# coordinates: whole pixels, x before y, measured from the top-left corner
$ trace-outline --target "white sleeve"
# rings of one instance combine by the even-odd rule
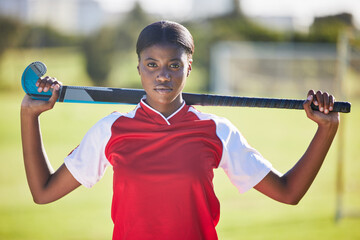
[[[111,127],[115,120],[119,117],[119,113],[113,113],[102,119],[95,124],[86,134],[82,140],[79,146],[72,151],[64,160],[65,165],[77,181],[83,185],[88,188],[92,187],[93,185],[101,179],[104,174],[106,169],[110,164],[105,155],[105,148],[111,136]]]
[[[227,119],[219,119],[215,120],[217,127],[217,134],[221,140],[223,145],[223,151],[222,158],[219,165],[225,171],[232,183],[236,186],[240,193],[244,193],[252,188],[257,184],[269,173],[272,168],[272,166],[270,162],[263,158],[263,156],[249,145],[246,140],[234,125],[232,125]]]

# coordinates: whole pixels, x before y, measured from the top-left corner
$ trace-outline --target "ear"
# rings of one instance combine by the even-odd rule
[[[193,60],[191,59],[189,59],[188,64],[187,77],[189,76],[192,69],[192,64]]]
[[[140,70],[139,65],[138,63],[137,68],[138,73],[140,76]]]

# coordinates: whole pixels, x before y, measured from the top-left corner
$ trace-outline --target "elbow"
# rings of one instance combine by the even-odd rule
[[[298,205],[300,201],[300,198],[299,200],[295,199],[296,200],[287,201],[286,204],[296,206],[294,205]]]
[[[282,201],[284,203],[290,205],[294,205],[292,206],[298,205],[302,198],[300,195],[300,197],[298,196],[292,196],[290,195]]]
[[[43,205],[49,203],[49,202],[44,199],[36,197],[33,197],[33,202],[38,205]]]
[[[49,201],[49,199],[42,195],[32,195],[33,199],[33,202],[38,205],[44,205],[52,202],[53,201]]]

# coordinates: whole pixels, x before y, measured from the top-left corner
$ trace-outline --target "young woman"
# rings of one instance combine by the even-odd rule
[[[304,106],[307,117],[318,124],[318,128],[307,150],[298,162],[285,174],[281,175],[255,150],[251,148],[239,131],[227,119],[200,112],[185,103],[181,94],[192,68],[192,58],[194,47],[192,36],[186,28],[176,22],[160,21],[149,25],[140,33],[137,44],[138,63],[137,67],[146,95],[132,112],[125,114],[115,112],[102,119],[91,128],[76,149],[66,157],[63,165],[54,172],[46,156],[42,143],[38,118],[40,114],[54,107],[61,83],[54,78],[44,77],[37,82],[39,92],[52,90],[53,94],[48,102],[32,100],[28,95],[24,97],[21,107],[21,117],[23,152],[28,183],[35,202],[41,204],[52,202],[62,197],[80,186],[91,187],[101,178],[106,168],[111,165],[114,171],[112,213],[114,225],[113,239],[218,239],[215,228],[219,219],[219,202],[215,195],[212,182],[214,168],[222,167],[234,185],[242,192],[254,188],[269,197],[286,204],[297,204],[307,191],[318,172],[331,145],[339,124],[339,113],[331,112],[335,98],[327,93],[309,91]],[[319,106],[320,111],[314,111],[309,107],[312,102]]]

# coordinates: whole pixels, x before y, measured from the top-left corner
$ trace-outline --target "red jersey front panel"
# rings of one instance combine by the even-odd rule
[[[230,127],[228,122],[221,120],[214,116],[197,112],[194,108],[184,104],[178,111],[167,119],[142,101],[133,112],[125,115],[115,113],[101,120],[87,133],[79,147],[74,150],[65,160],[66,165],[78,181],[86,186],[90,187],[101,178],[107,166],[111,164],[114,172],[113,187],[112,217],[114,224],[113,239],[182,239],[218,239],[215,228],[219,220],[220,209],[218,200],[214,192],[212,180],[214,176],[213,169],[222,166],[234,184],[238,186],[240,191],[245,191],[261,180],[270,170],[270,165],[256,151],[249,147],[237,130]],[[238,161],[232,160],[239,157]]]
[[[112,135],[106,148],[106,155],[114,170],[114,193],[112,214],[115,225],[114,238],[119,239],[126,234],[131,239],[154,239],[154,236],[164,236],[160,239],[216,239],[215,227],[219,218],[219,204],[214,192],[212,183],[213,175],[213,169],[218,166],[222,153],[221,142],[215,133],[215,124],[212,120],[201,121],[192,113],[188,111],[189,106],[184,106],[174,119],[165,120],[143,103],[135,114],[134,118],[119,117],[112,127]]]

